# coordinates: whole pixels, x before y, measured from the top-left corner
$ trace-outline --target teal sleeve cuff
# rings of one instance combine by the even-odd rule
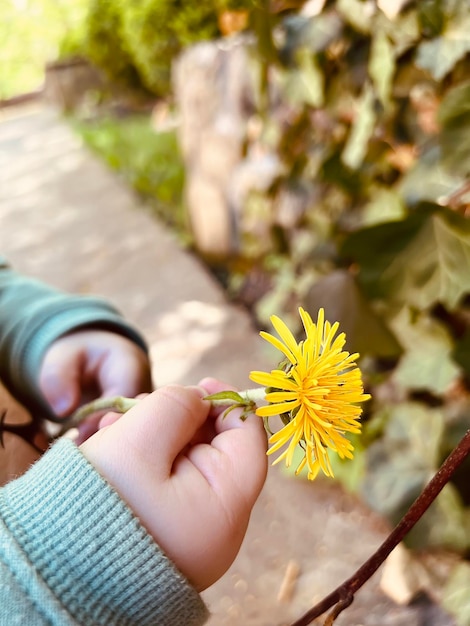
[[[42,359],[49,346],[60,336],[83,327],[99,328],[120,334],[128,338],[147,352],[147,346],[141,335],[123,319],[119,312],[105,300],[91,296],[71,295],[63,293],[39,282],[16,273],[5,265],[0,256],[0,359],[0,377],[14,395],[32,411],[54,419],[53,414],[40,393],[37,380]]]
[[[42,361],[47,350],[55,340],[68,333],[86,327],[105,330],[127,337],[147,353],[147,347],[140,334],[131,327],[112,306],[105,301],[98,298],[71,296],[63,296],[63,302],[55,302],[48,315],[45,311],[38,324],[32,324],[29,331],[25,330],[18,336],[11,354],[10,371],[10,382],[16,396],[32,410],[52,419],[56,418],[43,398],[38,386],[38,378]]]
[[[115,491],[94,469],[71,441],[63,439],[58,441],[27,473],[0,490],[0,514],[11,541],[19,548],[15,552],[24,555],[24,563],[6,563],[11,570],[29,567],[30,575],[24,578],[23,592],[29,603],[38,596],[38,589],[45,584],[61,607],[76,623],[92,626],[100,624],[126,626],[198,626],[206,621],[208,612],[199,595],[163,553]],[[0,542],[0,561],[9,559],[1,547],[4,542]],[[41,608],[42,612],[57,610],[50,604]]]

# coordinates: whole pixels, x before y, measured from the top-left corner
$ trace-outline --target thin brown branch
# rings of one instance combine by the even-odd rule
[[[344,603],[345,599],[352,598],[357,590],[374,574],[387,557],[419,520],[429,507],[450,479],[457,469],[470,453],[470,431],[469,429],[459,443],[443,463],[441,467],[408,510],[401,520],[373,555],[346,581],[291,625],[292,626],[306,626],[333,606],[339,603]],[[340,609],[334,616],[334,620],[345,607],[340,605]]]

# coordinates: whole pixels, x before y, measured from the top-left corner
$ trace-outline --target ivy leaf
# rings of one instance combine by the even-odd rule
[[[348,139],[341,158],[344,164],[352,169],[358,169],[363,161],[367,151],[367,147],[374,130],[376,120],[376,116],[374,108],[375,102],[374,92],[370,84],[366,84],[363,91],[357,106],[356,116],[352,125]]]
[[[406,389],[413,390],[428,390],[434,393],[443,393],[460,375],[459,369],[451,359],[453,343],[445,328],[435,320],[425,315],[420,316],[416,319],[412,319],[408,308],[404,307],[390,324],[401,344],[406,346],[406,350],[393,374],[393,379]]]
[[[470,113],[470,81],[466,81],[449,90],[443,99],[439,107],[438,118],[440,124],[445,127],[454,126],[459,126],[462,120],[462,116],[465,120]]]
[[[437,409],[431,409],[423,404],[410,402],[394,405],[390,410],[383,437],[372,444],[367,451],[367,473],[362,488],[365,499],[373,509],[380,512],[394,523],[399,520],[437,469],[439,450],[444,428],[443,414]]]
[[[470,16],[462,16],[447,28],[443,36],[437,37],[430,41],[425,41],[420,44],[417,51],[416,63],[418,67],[429,71],[432,76],[436,81],[440,81],[452,70],[456,63],[466,55],[470,50]]]
[[[332,321],[339,321],[341,330],[346,333],[346,348],[351,352],[358,352],[362,355],[368,354],[387,357],[398,356],[402,350],[394,335],[387,327],[385,323],[373,310],[359,288],[353,276],[345,270],[337,270],[318,281],[310,290],[305,299],[306,307],[314,318],[320,306],[324,308],[326,317]]]
[[[470,331],[467,331],[463,337],[463,338],[455,343],[454,350],[452,354],[454,361],[460,365],[468,376],[470,377]]]
[[[467,81],[450,90],[441,103],[438,114],[438,119],[442,128],[439,138],[440,146],[442,150],[442,162],[449,172],[456,173],[466,176],[470,170],[470,81]]]
[[[436,145],[427,150],[420,158],[414,167],[408,171],[401,181],[398,188],[406,203],[410,205],[414,205],[420,202],[441,202],[443,198],[457,190],[464,182],[461,175],[447,163],[444,164],[440,146]],[[466,143],[466,138],[460,136],[457,140],[457,147],[461,141]],[[439,140],[442,145],[444,140],[441,136]]]
[[[406,211],[402,196],[395,189],[387,187],[378,186],[371,191],[371,198],[367,205],[363,208],[363,226],[372,226],[377,224],[395,221],[400,221],[406,218]]]
[[[444,587],[442,598],[442,604],[443,608],[450,612],[456,618],[458,626],[467,626],[470,622],[470,597],[468,591],[470,587],[470,563],[462,562],[453,569]]]
[[[420,37],[419,17],[415,10],[407,11],[400,15],[392,21],[388,20],[384,22],[382,21],[381,25],[384,29],[389,38],[393,42],[394,52],[396,58],[400,56],[418,41]]]
[[[461,553],[465,553],[469,546],[470,531],[469,518],[464,509],[462,502],[454,485],[448,482],[423,517],[411,531],[407,539],[407,544],[419,549],[427,547],[440,547]]]
[[[398,301],[407,302],[419,309],[425,309],[439,302],[452,309],[456,307],[463,295],[470,292],[470,223],[460,216],[449,211],[439,211],[430,216],[408,246],[392,262],[385,272],[383,279],[389,293],[393,293],[393,298]]]
[[[398,303],[406,303],[421,310],[426,309],[437,303],[442,303],[452,309],[456,307],[463,295],[470,292],[470,221],[446,209],[439,209],[430,205],[424,205],[403,221],[379,225],[356,233],[345,242],[342,253],[348,253],[361,264],[361,278],[371,295],[386,297]]]
[[[370,446],[367,451],[367,472],[362,488],[363,495],[371,507],[387,517],[394,524],[398,522],[435,473],[440,462],[440,451],[444,429],[444,417],[439,409],[432,409],[420,403],[403,403],[394,406],[391,410],[383,438]],[[423,517],[405,539],[406,544],[416,548],[431,547],[442,547],[464,552],[469,546],[469,520],[455,487],[448,483]]]
[[[368,295],[373,298],[386,296],[382,278],[384,272],[414,239],[428,218],[437,208],[433,205],[422,205],[419,210],[414,211],[405,220],[383,223],[356,231],[346,238],[340,250],[340,254],[347,259],[352,260],[359,264],[360,268],[359,278]]]
[[[444,8],[441,0],[428,0],[425,2],[420,2],[418,6],[418,14],[420,27],[425,36],[429,37],[433,37],[440,34],[443,28],[445,21]]]
[[[392,82],[395,70],[395,59],[393,47],[383,30],[378,30],[372,38],[371,50],[369,64],[369,73],[375,88],[376,93],[386,109],[390,103],[390,97],[392,86]]]
[[[290,15],[284,19],[283,26],[286,40],[283,49],[283,53],[290,60],[292,51],[305,46],[313,53],[317,53],[323,51],[335,40],[339,38],[342,33],[343,27],[343,22],[336,12],[332,11],[315,16],[315,19],[296,14]]]
[[[315,56],[305,47],[298,50],[295,57],[296,58],[297,68],[284,73],[284,91],[288,99],[295,104],[307,104],[315,108],[323,106],[324,96],[324,78],[320,67]]]
[[[360,0],[337,0],[337,9],[344,19],[350,23],[357,32],[366,34],[370,32],[372,27],[373,10],[373,6]]]

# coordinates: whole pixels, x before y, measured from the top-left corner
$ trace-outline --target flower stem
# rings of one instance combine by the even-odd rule
[[[338,608],[333,611],[333,621],[345,607],[350,605],[354,594],[376,571],[396,546],[415,525],[426,511],[450,479],[457,469],[470,453],[470,428],[456,447],[447,458],[440,468],[415,501],[401,520],[374,554],[346,581],[292,624],[290,626],[306,626],[333,606],[342,603]]]
[[[69,417],[64,420],[58,436],[62,435],[67,431],[77,426],[89,416],[100,411],[112,411],[120,413],[124,413],[133,407],[138,401],[137,399],[122,397],[124,396],[115,396],[117,397],[101,398],[97,399],[82,406]],[[237,393],[247,405],[253,405],[265,399],[266,392],[264,388],[259,387],[237,392]],[[211,399],[211,403],[215,406],[228,406],[235,403],[229,399]]]
[[[105,411],[113,411],[119,413],[124,413],[136,405],[139,400],[134,398],[128,398],[121,396],[115,396],[117,397],[103,398],[99,398],[82,406],[69,417],[63,421],[61,429],[58,436],[60,436],[69,430],[76,427],[89,416],[96,412]]]

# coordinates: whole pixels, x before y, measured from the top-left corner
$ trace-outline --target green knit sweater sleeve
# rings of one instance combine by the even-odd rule
[[[200,597],[162,552],[129,509],[105,480],[98,474],[72,442],[62,439],[57,442],[29,471],[0,490],[0,625],[24,624],[65,626],[79,624],[85,626],[197,626],[207,620],[207,610]]]
[[[17,273],[10,268],[4,258],[0,257],[0,379],[18,399],[37,414],[53,417],[39,390],[37,379],[42,359],[48,347],[59,337],[77,328],[91,326],[113,331],[129,338],[147,352],[147,347],[141,335],[123,319],[119,312],[105,300],[96,297],[66,294],[37,281]]]

